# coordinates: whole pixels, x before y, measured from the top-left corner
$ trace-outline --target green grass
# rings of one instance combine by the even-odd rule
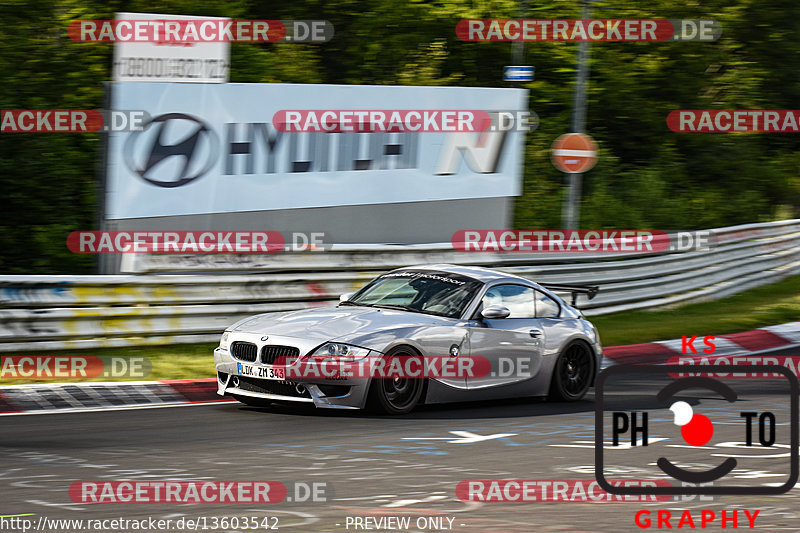
[[[217,344],[183,344],[173,345],[86,349],[82,350],[68,350],[33,352],[9,352],[3,354],[3,358],[8,355],[21,356],[57,356],[140,357],[148,358],[152,366],[151,374],[143,377],[120,378],[64,379],[0,379],[0,384],[44,383],[58,381],[131,381],[200,378],[214,377],[215,373],[213,359],[213,351]]]
[[[653,311],[634,311],[589,317],[599,330],[603,344],[609,346],[638,343],[679,338],[683,335],[716,335],[749,330],[764,326],[800,320],[800,276],[794,276],[783,281],[749,290],[720,300],[685,305],[674,309]]]
[[[800,275],[781,282],[757,288],[720,300],[687,305],[668,310],[627,312],[590,317],[599,329],[604,346],[639,343],[676,338],[686,335],[716,335],[748,330],[764,326],[800,320]],[[152,373],[146,377],[130,378],[151,380],[201,378],[214,377],[213,352],[215,344],[188,344],[181,345],[110,348],[40,352],[10,353],[3,355],[62,355],[148,357],[152,365]],[[2,379],[0,384],[11,384],[52,382],[54,380]],[[108,379],[97,378],[88,380],[62,380],[67,381],[107,381]]]

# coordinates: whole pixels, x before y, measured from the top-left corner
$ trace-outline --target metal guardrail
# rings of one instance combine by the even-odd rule
[[[378,273],[397,267],[426,263],[466,264],[493,267],[543,283],[600,285],[600,291],[591,302],[580,296],[578,306],[588,315],[668,306],[692,301],[711,300],[800,273],[800,220],[753,224],[711,230],[710,248],[688,252],[638,253],[521,253],[457,252],[448,244],[410,245],[341,245],[324,252],[303,252],[262,255],[198,255],[128,254],[122,266],[130,274],[105,276],[0,276],[0,351],[48,350],[110,346],[213,342],[224,328],[239,319],[253,314],[332,304],[339,294],[355,290]]]

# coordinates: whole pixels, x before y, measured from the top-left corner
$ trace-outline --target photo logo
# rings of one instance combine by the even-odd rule
[[[694,414],[691,406],[687,403],[683,401],[677,401],[669,408],[675,415],[674,423],[681,428],[681,434],[684,440],[689,444],[693,446],[703,446],[710,440],[713,435],[713,424],[706,415],[698,414]]]
[[[692,407],[684,401],[677,401],[670,406],[669,410],[673,412],[675,416],[674,424],[681,428],[681,436],[690,446],[702,446],[710,441],[714,431],[713,423],[707,416],[700,414],[694,415]],[[730,473],[737,466],[737,461],[733,458],[728,458],[724,463],[713,469],[703,472],[692,472],[681,468],[672,463],[668,458],[660,457],[657,463],[662,470],[672,477],[681,481],[692,483],[708,483],[716,480]],[[736,392],[722,382],[711,378],[703,377],[694,377],[674,381],[662,389],[658,394],[657,399],[662,402],[672,397],[679,392],[693,387],[707,389],[718,393],[729,402],[734,403],[737,398]]]
[[[781,494],[793,488],[798,478],[798,382],[796,376],[785,367],[774,365],[692,365],[693,376],[675,379],[686,366],[669,365],[622,365],[607,368],[597,377],[595,413],[595,477],[602,489],[613,494],[735,494]],[[655,465],[661,472],[680,482],[668,487],[626,487],[610,483],[605,474],[623,466],[645,467]],[[740,379],[713,379],[708,375],[740,374]],[[611,442],[605,440],[606,428],[610,428]],[[777,374],[786,379],[775,379],[768,374]],[[706,456],[698,460],[699,452]]]

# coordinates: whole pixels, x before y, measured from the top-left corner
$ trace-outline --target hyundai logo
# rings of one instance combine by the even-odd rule
[[[190,115],[179,113],[168,113],[156,117],[144,125],[143,130],[134,132],[126,140],[123,150],[124,160],[129,169],[146,181],[159,187],[172,188],[183,186],[205,175],[215,164],[218,154],[218,141],[215,133],[202,121]]]

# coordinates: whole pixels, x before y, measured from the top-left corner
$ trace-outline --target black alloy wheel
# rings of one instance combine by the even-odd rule
[[[567,347],[556,362],[551,383],[550,398],[557,401],[576,401],[581,399],[587,392],[591,384],[595,369],[595,357],[588,345],[582,342],[575,342]]]

